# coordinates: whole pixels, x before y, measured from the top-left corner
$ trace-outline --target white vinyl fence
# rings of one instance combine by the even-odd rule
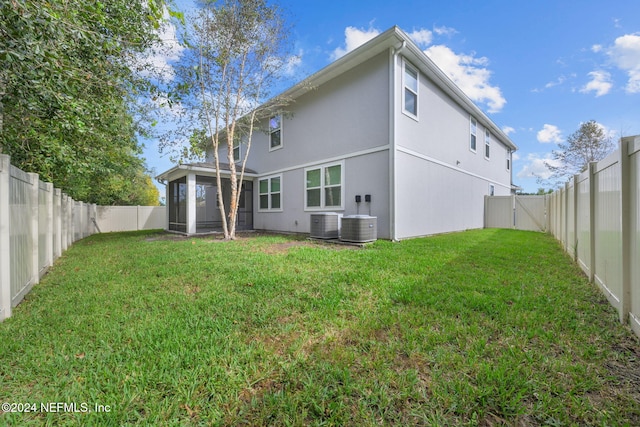
[[[532,196],[510,195],[512,196],[485,196],[485,228],[513,228],[521,230],[540,231],[547,231],[548,227],[546,215],[547,201],[547,197],[534,195]]]
[[[587,171],[577,176],[563,188],[550,195],[549,206],[551,233],[562,243],[564,248],[578,263],[587,276],[601,288],[611,304],[617,309],[622,323],[629,322],[636,334],[640,335],[640,136],[622,138],[620,148],[600,162],[592,163]]]
[[[167,223],[166,212],[166,207],[162,206],[97,206],[96,219],[99,232],[115,232],[141,230],[162,229],[166,228]]]
[[[123,231],[158,228],[164,228],[166,216],[164,207],[103,207],[76,201],[54,188],[53,184],[40,181],[37,174],[27,173],[11,165],[9,156],[0,154],[0,321],[11,316],[12,311],[60,255],[75,241],[91,235],[98,231],[96,225],[102,223],[105,231]]]
[[[640,136],[622,138],[620,148],[600,162],[590,164],[588,170],[576,176],[562,188],[547,196],[546,221],[549,230],[562,244],[564,248],[579,265],[587,276],[600,287],[613,307],[617,309],[621,323],[629,323],[636,334],[640,337]],[[493,201],[493,197],[487,199],[485,211],[486,226],[516,228],[513,222],[509,224],[499,221],[501,204],[505,201]]]

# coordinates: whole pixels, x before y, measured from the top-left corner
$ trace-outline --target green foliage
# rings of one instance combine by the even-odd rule
[[[288,54],[288,31],[282,11],[276,4],[263,0],[225,0],[204,2],[197,14],[187,21],[187,39],[185,44],[190,47],[177,68],[177,76],[168,98],[179,97],[187,119],[177,131],[170,132],[171,137],[165,139],[163,148],[178,154],[183,160],[201,157],[208,150],[213,153],[213,158],[219,179],[220,163],[229,163],[230,185],[230,204],[219,203],[223,231],[228,239],[235,238],[235,227],[240,195],[238,183],[242,178],[251,143],[256,121],[271,114],[280,107],[279,100],[266,108],[263,103],[280,76]],[[233,144],[239,141],[244,145],[244,157],[237,166],[233,156]],[[227,153],[226,158],[219,159],[222,151]],[[175,133],[180,134],[182,138],[174,138]],[[173,147],[177,140],[180,147]],[[218,191],[222,191],[222,186],[218,186]]]
[[[0,384],[0,402],[86,402],[111,406],[110,413],[0,413],[0,425],[292,425],[398,425],[479,426],[500,425],[640,425],[640,396],[637,375],[640,345],[630,330],[618,322],[616,313],[595,285],[591,285],[551,236],[540,233],[493,229],[443,235],[394,243],[382,240],[363,249],[339,247],[272,235],[254,235],[230,242],[212,238],[188,238],[155,232],[94,235],[73,245],[0,327]]]
[[[0,90],[3,124],[0,140],[0,151],[11,156],[13,164],[26,171],[39,173],[42,179],[51,182],[76,199],[91,202],[110,203],[136,198],[137,189],[128,184],[145,172],[136,137],[138,126],[134,121],[132,107],[136,95],[152,87],[134,69],[136,54],[153,46],[157,38],[156,30],[162,18],[163,0],[134,1],[114,0],[105,3],[86,0],[75,0],[44,2],[33,0],[14,0],[0,2]]]

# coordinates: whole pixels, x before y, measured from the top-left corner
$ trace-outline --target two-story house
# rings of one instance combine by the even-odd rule
[[[484,196],[489,195],[510,195],[512,187],[512,153],[518,148],[426,55],[401,29],[393,27],[286,91],[282,96],[294,100],[287,108],[286,114],[275,115],[260,125],[263,131],[254,134],[247,166],[238,228],[309,233],[311,213],[336,212],[342,214],[370,214],[377,217],[378,237],[392,240],[484,227]],[[210,163],[177,166],[159,176],[167,183],[168,229],[192,234],[212,230],[219,222],[219,213],[216,207],[214,171]],[[243,145],[238,145],[236,159],[241,157]]]

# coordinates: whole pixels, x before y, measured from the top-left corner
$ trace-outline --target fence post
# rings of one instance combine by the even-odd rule
[[[578,187],[578,181],[579,175],[575,174],[573,177],[573,233],[574,238],[572,244],[573,245],[572,249],[573,253],[571,254],[575,262],[578,262],[578,199],[579,194]]]
[[[69,205],[69,228],[68,226],[69,234],[69,241],[68,246],[71,246],[75,240],[76,216],[75,201],[73,198],[69,197],[68,201]]]
[[[75,202],[72,197],[68,197],[67,201],[68,205],[68,233],[67,238],[68,240],[67,247],[69,247],[73,244],[74,240],[75,232],[75,224],[74,220],[75,214]]]
[[[546,234],[551,232],[550,227],[550,222],[549,201],[549,196],[550,195],[546,194],[542,197],[544,197],[544,207],[545,216],[544,218],[545,230]]]
[[[631,258],[633,239],[632,233],[631,202],[633,189],[631,183],[631,169],[630,148],[634,138],[622,138],[620,145],[621,198],[621,222],[622,244],[622,281],[621,302],[620,319],[621,323],[626,324],[628,320],[631,307],[631,276],[632,272],[631,267]]]
[[[46,203],[47,209],[47,218],[46,251],[47,267],[53,266],[54,241],[53,237],[54,215],[54,199],[53,195],[54,189],[52,183],[46,183],[47,195]]]
[[[567,181],[564,185],[564,212],[563,219],[564,225],[563,229],[564,239],[564,248],[565,252],[570,253],[569,230],[569,185]]]
[[[589,214],[590,252],[590,269],[589,280],[593,283],[595,279],[596,261],[596,208],[595,204],[596,194],[595,179],[597,162],[589,162],[589,172],[588,176],[589,182]]]
[[[57,188],[53,190],[53,202],[54,206],[53,225],[55,231],[54,234],[55,238],[53,244],[53,258],[56,258],[60,256],[62,252],[62,244],[61,246],[62,238],[62,210],[61,197],[62,195],[61,190]],[[52,263],[53,261],[56,259],[52,259]]]
[[[92,209],[91,210],[91,229],[94,231],[90,234],[95,234],[97,231],[97,206],[95,203],[91,205]]]
[[[67,250],[67,244],[68,224],[67,220],[68,210],[68,204],[67,200],[68,196],[61,192],[61,206],[60,213],[61,231],[60,236],[61,234],[61,249],[60,254]]]
[[[10,185],[10,158],[8,155],[0,154],[0,321],[1,321],[11,316],[11,275],[10,270],[11,266],[10,251]]]
[[[78,208],[79,214],[77,220],[76,218],[77,224],[76,224],[79,228],[79,238],[76,240],[79,240],[85,237],[86,229],[86,227],[84,223],[86,222],[85,208],[85,204],[81,201],[77,203],[79,203],[79,210]]]
[[[39,194],[39,175],[35,173],[26,173],[29,177],[31,185],[29,199],[30,199],[31,229],[31,237],[32,235],[31,244],[32,266],[31,276],[32,278],[31,284],[34,285],[39,283],[39,202],[38,198]]]

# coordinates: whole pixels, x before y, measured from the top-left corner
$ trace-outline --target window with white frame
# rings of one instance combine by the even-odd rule
[[[271,210],[278,211],[282,210],[281,186],[282,176],[280,175],[264,178],[259,180],[259,210]]]
[[[507,171],[510,171],[511,169],[511,151],[509,148],[506,153],[506,167]]]
[[[282,124],[282,115],[271,116],[269,122],[270,144],[269,149],[274,150],[282,147],[282,134],[281,130]]]
[[[404,64],[404,79],[403,86],[404,84],[403,101],[403,111],[416,119],[418,116],[418,72],[405,62]]]
[[[234,162],[238,162],[240,160],[241,152],[240,145],[241,147],[241,141],[238,139],[237,138],[234,142],[233,147],[233,158]]]
[[[488,159],[490,158],[490,153],[491,135],[489,131],[490,130],[485,130],[485,158]]]
[[[470,149],[471,151],[476,152],[477,146],[477,121],[472,117],[470,117]]]
[[[305,168],[305,208],[309,210],[330,208],[339,209],[343,209],[343,176],[344,170],[343,163],[335,163],[318,167]]]
[[[489,184],[489,194],[490,196],[494,196],[495,194],[495,185],[493,184]]]

